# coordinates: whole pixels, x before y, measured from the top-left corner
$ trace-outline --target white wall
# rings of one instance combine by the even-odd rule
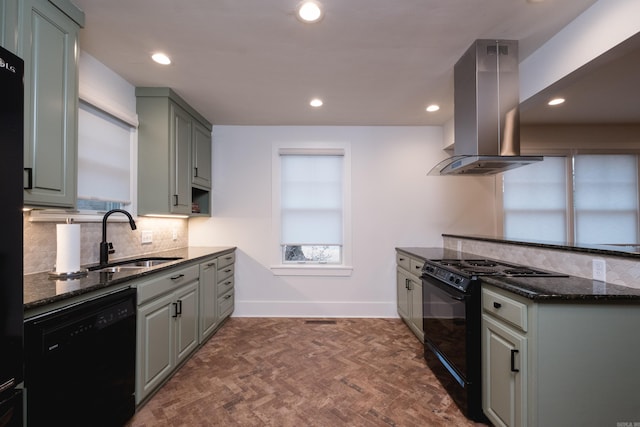
[[[559,80],[636,34],[640,31],[640,0],[600,0],[560,31],[539,49],[520,63],[519,71],[520,81],[520,101],[524,101]]]
[[[236,305],[234,316],[277,316],[396,317],[395,246],[442,246],[441,233],[495,234],[494,178],[426,176],[432,166],[447,156],[443,149],[442,127],[253,127],[213,126],[213,165],[212,218],[191,218],[189,226],[189,242],[191,246],[229,245],[238,246],[236,270]],[[352,210],[353,272],[350,277],[320,277],[274,276],[269,267],[274,263],[272,235],[271,174],[272,143],[287,142],[350,142],[352,158]]]

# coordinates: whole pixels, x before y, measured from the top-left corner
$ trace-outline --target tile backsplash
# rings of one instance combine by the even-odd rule
[[[137,229],[132,231],[128,222],[109,222],[107,232],[108,241],[112,242],[115,252],[109,256],[111,260],[150,253],[184,247],[188,246],[188,219],[150,218],[138,217],[136,221]],[[29,222],[29,212],[25,212],[23,216],[24,236],[24,274],[52,271],[55,267],[57,246],[56,237],[56,222]],[[98,222],[82,222],[81,227],[81,265],[91,264],[99,262],[99,244],[102,238],[102,224]],[[141,232],[152,232],[152,243],[141,244]]]
[[[573,252],[569,250],[558,250],[536,247],[532,247],[451,237],[444,236],[443,247],[453,250],[459,250],[463,252],[544,269],[574,276],[592,279],[593,271],[592,263],[593,259],[602,259],[606,261],[606,282],[640,289],[640,263],[636,260],[629,258],[599,255],[579,252]]]

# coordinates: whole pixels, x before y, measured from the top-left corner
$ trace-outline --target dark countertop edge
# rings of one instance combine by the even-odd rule
[[[224,247],[188,247],[172,249],[112,260],[112,262],[119,262],[146,257],[162,257],[173,256],[178,254],[185,255],[180,259],[144,269],[118,273],[119,277],[111,278],[106,283],[92,278],[101,273],[91,272],[79,280],[90,283],[81,287],[81,288],[24,303],[23,308],[24,312],[66,300],[73,300],[77,297],[120,285],[124,286],[127,282],[138,279],[183,265],[192,264],[213,256],[218,257],[234,251],[238,248],[234,246]],[[49,278],[49,272],[41,272],[24,275],[25,282],[31,280],[49,285],[56,280]],[[83,266],[83,268],[94,267],[96,263]]]
[[[575,252],[594,254],[605,256],[610,256],[635,259],[640,259],[640,252],[625,251],[615,246],[607,245],[571,245],[554,242],[527,240],[514,240],[496,237],[473,235],[459,235],[442,233],[443,237],[481,241],[504,244],[533,247],[557,250]]]
[[[584,293],[572,293],[550,292],[530,284],[532,280],[524,279],[486,276],[480,279],[484,282],[537,302],[574,302],[578,303],[601,302],[619,302],[624,301],[637,303],[640,299],[640,290],[610,283],[603,283],[603,286],[618,291],[614,293],[599,294],[595,293],[586,293],[586,289],[593,289],[593,281],[573,276],[557,277],[537,280],[557,280],[561,279],[570,280],[571,286],[575,286],[577,282],[585,291]],[[458,252],[454,250],[434,247],[395,247],[396,250],[422,260],[453,257],[466,258],[477,258],[477,255]]]

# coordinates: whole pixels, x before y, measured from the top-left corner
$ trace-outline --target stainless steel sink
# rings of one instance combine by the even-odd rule
[[[180,257],[143,257],[135,259],[111,263],[106,266],[96,266],[88,268],[90,271],[107,272],[129,272],[146,268],[153,267],[181,259]]]

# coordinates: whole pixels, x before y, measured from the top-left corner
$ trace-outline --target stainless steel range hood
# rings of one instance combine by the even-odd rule
[[[429,175],[490,175],[543,160],[541,156],[520,156],[519,80],[518,42],[511,40],[476,40],[454,66],[454,156],[441,162],[430,171]]]

